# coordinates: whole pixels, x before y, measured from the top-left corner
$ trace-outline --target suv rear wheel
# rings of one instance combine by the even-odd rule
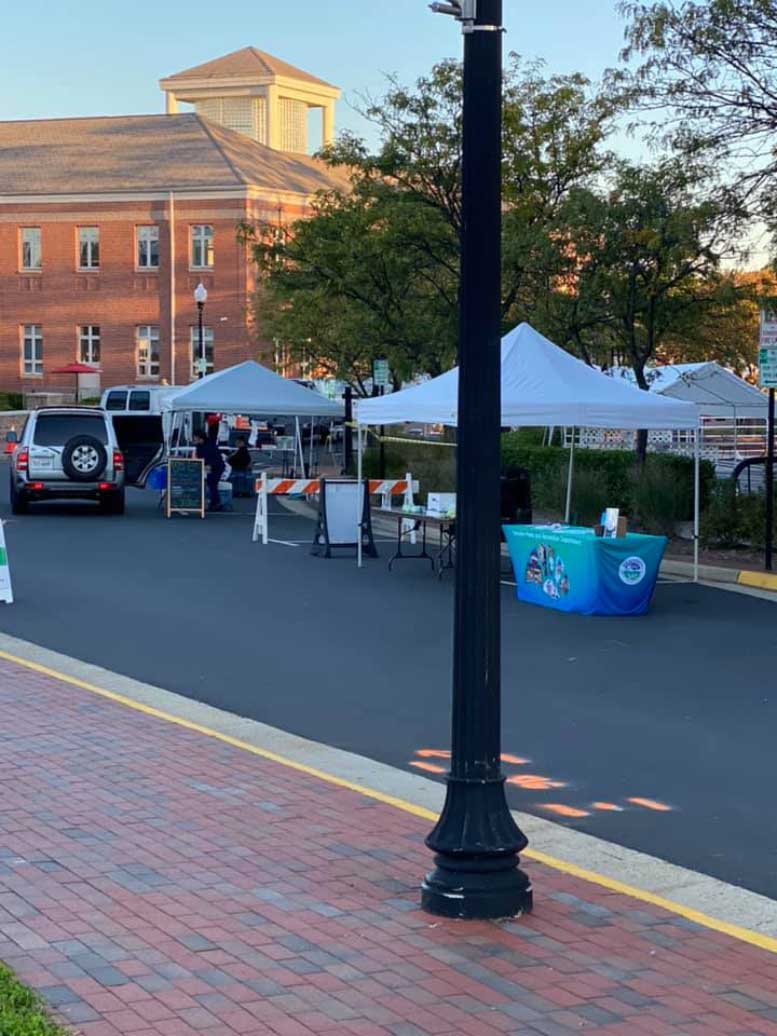
[[[88,435],[76,435],[65,444],[62,455],[62,465],[66,474],[74,481],[94,481],[101,476],[107,465],[107,451],[101,442],[95,437]]]

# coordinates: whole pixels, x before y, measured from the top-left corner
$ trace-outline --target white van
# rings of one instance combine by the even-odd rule
[[[186,386],[136,385],[119,385],[106,388],[102,394],[100,405],[111,417],[120,448],[124,456],[127,485],[144,485],[147,473],[164,455],[164,445],[170,429],[171,413],[166,407],[167,403]]]

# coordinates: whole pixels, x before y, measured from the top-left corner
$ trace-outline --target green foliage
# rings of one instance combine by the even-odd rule
[[[598,522],[602,512],[613,500],[609,497],[606,484],[597,470],[583,467],[573,472],[570,522],[576,525],[590,526]],[[567,465],[563,465],[558,469],[557,478],[561,482],[554,494],[556,505],[553,509],[563,516],[565,512],[569,469]]]
[[[766,513],[766,498],[764,492],[739,495],[731,478],[717,483],[714,487],[709,506],[703,516],[701,528],[701,539],[704,546],[729,548],[746,547],[761,550],[765,545]],[[777,507],[774,513],[777,520]]]
[[[429,491],[454,492],[456,488],[456,451],[454,447],[420,443],[385,444],[385,478],[403,478],[408,471],[420,482],[420,500],[424,501]],[[377,447],[372,447],[364,453],[363,464],[365,477],[376,478],[380,476],[379,461],[379,451]]]
[[[676,522],[692,518],[692,498],[689,506],[689,487],[687,482],[692,476],[692,466],[684,472],[685,478],[679,476],[671,465],[663,463],[664,457],[657,464],[655,456],[648,456],[646,462],[639,471],[634,472],[632,489],[633,515],[636,522],[647,533],[670,536],[674,533]]]
[[[276,339],[293,355],[347,381],[364,393],[373,358],[387,357],[395,384],[422,372],[434,375],[453,365],[458,326],[459,240],[461,225],[461,65],[445,60],[408,90],[392,80],[386,96],[366,103],[363,113],[377,128],[381,143],[373,153],[362,140],[346,133],[320,155],[336,175],[348,175],[350,185],[315,198],[310,216],[289,227],[264,223],[242,226],[243,237],[251,243],[261,276],[255,307],[256,325],[263,339]],[[503,317],[509,324],[531,317],[540,330],[546,329],[539,299],[570,266],[560,234],[558,215],[569,192],[598,174],[606,160],[601,146],[609,127],[609,107],[590,95],[589,83],[580,75],[543,77],[540,66],[523,66],[513,55],[504,77],[503,248]]]
[[[0,963],[0,1036],[67,1036],[66,1030],[54,1023],[47,1013],[41,1001],[34,993],[17,981],[12,972]]]
[[[702,517],[700,533],[702,545],[706,547],[736,547],[741,539],[741,531],[738,526],[737,500],[736,485],[730,478],[718,482],[713,486],[708,506]]]
[[[22,393],[2,393],[0,396],[0,411],[16,411],[24,409],[24,398]]]
[[[715,200],[707,194],[708,171],[687,160],[665,160],[647,168],[617,162],[607,190],[574,190],[565,206],[566,222],[564,237],[569,241],[575,265],[575,292],[555,295],[550,304],[561,336],[565,319],[569,324],[568,332],[589,360],[609,362],[611,353],[633,368],[640,388],[647,388],[644,369],[667,343],[694,336],[702,314],[711,313],[717,318],[737,303],[742,290],[732,274],[721,273],[721,262],[741,232],[745,213],[730,200]]]
[[[621,10],[628,18],[624,67],[609,74],[609,92],[615,104],[649,113],[657,140],[671,143],[680,152],[693,158],[703,153],[729,176],[729,189],[741,194],[755,211],[773,220],[775,211],[777,158],[773,143],[777,125],[777,105],[774,92],[774,71],[777,60],[777,3],[773,0],[685,0],[681,4],[665,0],[622,0]]]
[[[677,523],[693,519],[693,461],[689,458],[665,454],[649,454],[640,474],[633,451],[576,449],[573,481],[572,522],[587,525],[593,524],[606,506],[617,506],[632,522],[651,532],[669,534]],[[525,430],[506,433],[502,436],[502,470],[517,466],[527,469],[531,477],[534,510],[553,516],[563,516],[565,508],[569,450],[559,447],[527,444]],[[421,483],[422,500],[428,491],[456,491],[455,448],[420,442],[386,443],[385,450],[386,478],[402,478],[409,470]],[[714,466],[705,460],[701,465],[701,503],[703,508],[715,483]],[[371,478],[379,476],[379,450],[374,446],[364,452],[364,474]]]

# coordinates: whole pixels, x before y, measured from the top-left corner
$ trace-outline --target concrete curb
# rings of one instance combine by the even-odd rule
[[[699,564],[699,577],[701,581],[725,584],[735,584],[774,592],[777,591],[777,574],[747,570],[740,570],[718,566]],[[665,558],[661,566],[661,574],[693,578],[693,563],[670,558]]]
[[[444,785],[417,775],[244,718],[2,633],[0,633],[0,649],[9,655],[56,672],[202,727],[280,756],[293,763],[315,768],[339,780],[350,782],[438,814],[444,802]],[[629,884],[633,890],[667,898],[678,908],[700,912],[721,925],[733,925],[761,936],[777,938],[777,901],[753,892],[535,816],[516,812],[514,817],[530,839],[532,850],[554,857],[559,862],[591,872],[609,881]]]

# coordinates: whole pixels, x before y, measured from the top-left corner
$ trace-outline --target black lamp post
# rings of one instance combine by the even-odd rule
[[[206,360],[204,346],[203,317],[204,306],[207,299],[208,292],[204,285],[200,282],[194,290],[194,297],[198,311],[198,378],[203,378],[206,370]]]
[[[457,556],[455,596],[451,764],[443,813],[425,843],[435,852],[435,866],[422,885],[422,906],[431,913],[452,917],[487,918],[514,916],[532,908],[530,879],[518,868],[518,854],[528,843],[508,810],[501,767],[500,612],[500,506],[501,158],[502,0],[455,0],[431,5],[433,10],[454,15],[462,22],[464,39],[461,268],[457,474]]]

